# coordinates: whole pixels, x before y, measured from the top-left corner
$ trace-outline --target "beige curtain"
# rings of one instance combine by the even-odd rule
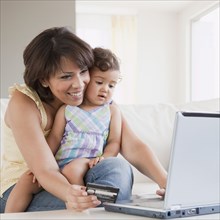
[[[136,80],[137,70],[137,24],[135,15],[112,15],[112,49],[119,58],[120,60],[120,64],[122,77],[122,81],[118,85],[115,92],[114,99],[119,104],[130,104],[135,103]]]

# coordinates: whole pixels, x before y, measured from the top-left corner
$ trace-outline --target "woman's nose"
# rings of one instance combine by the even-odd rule
[[[84,85],[83,81],[80,77],[76,76],[78,77],[74,77],[72,81],[72,87],[75,88],[82,88]]]

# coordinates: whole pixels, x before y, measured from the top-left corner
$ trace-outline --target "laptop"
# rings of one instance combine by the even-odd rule
[[[142,216],[165,219],[184,217],[195,216],[220,212],[220,113],[202,112],[179,112],[176,113],[173,134],[167,183],[165,195],[163,199],[156,195],[142,196],[132,198],[128,201],[124,201],[113,203],[104,203],[105,210],[109,211]]]

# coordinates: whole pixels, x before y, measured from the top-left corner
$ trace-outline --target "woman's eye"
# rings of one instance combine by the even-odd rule
[[[69,75],[65,75],[60,78],[62,79],[69,79],[73,76]]]
[[[101,85],[103,83],[100,81],[96,81],[97,84]]]
[[[86,70],[83,70],[79,73],[82,75],[86,74],[87,72],[88,74],[88,69],[84,69]]]

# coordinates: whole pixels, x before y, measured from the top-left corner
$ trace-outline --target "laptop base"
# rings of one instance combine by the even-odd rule
[[[144,208],[140,208],[129,206],[123,205],[119,206],[119,205],[105,203],[104,206],[106,211],[122,213],[131,215],[135,215],[148,217],[162,219],[169,219],[176,218],[189,217],[203,215],[208,215],[218,213],[220,212],[220,206],[218,205],[202,207],[192,208],[187,208],[179,210],[158,210],[154,209],[150,210],[145,210]]]

